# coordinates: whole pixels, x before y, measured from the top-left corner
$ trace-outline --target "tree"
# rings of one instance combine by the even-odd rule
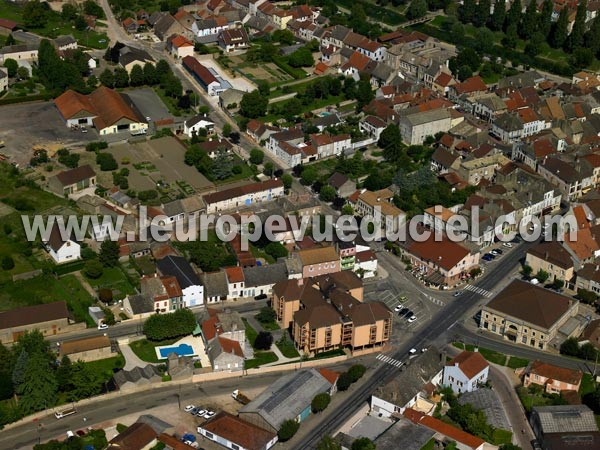
[[[530,38],[537,30],[536,29],[538,24],[537,7],[537,2],[529,2],[525,12],[522,18],[521,24],[519,27],[519,33],[520,37],[526,40]]]
[[[16,60],[9,58],[7,58],[4,62],[3,66],[7,69],[8,75],[9,77],[13,77],[17,74],[18,68],[18,64]]]
[[[273,257],[275,259],[286,257],[288,254],[288,250],[279,242],[270,242],[270,243],[266,245],[264,249],[266,253]]]
[[[578,342],[576,338],[569,338],[564,341],[563,342],[560,347],[560,353],[563,354],[570,356],[577,356],[579,353],[579,346]]]
[[[335,439],[328,435],[325,435],[317,445],[317,450],[341,450],[341,446]]]
[[[23,382],[20,388],[21,389],[20,408],[27,414],[41,410],[54,405],[56,400],[57,388],[57,384],[54,371],[51,366],[48,357],[43,354],[37,353],[31,355],[28,361],[23,376]]]
[[[1,265],[3,270],[7,271],[12,270],[15,266],[15,264],[13,258],[9,255],[7,255],[2,258]]]
[[[172,74],[171,69],[167,61],[163,59],[162,59],[157,62],[155,67],[159,80],[163,78],[163,77]]]
[[[545,39],[542,33],[538,31],[538,32],[533,33],[533,35],[529,40],[526,45],[524,51],[529,56],[533,57],[537,56],[540,52]]]
[[[499,31],[503,29],[504,24],[506,15],[506,7],[505,0],[497,0],[494,5],[494,11],[490,19],[489,24],[489,28],[495,31]]]
[[[355,97],[357,101],[357,108],[360,110],[366,105],[374,99],[375,95],[373,91],[372,87],[368,79],[361,74],[361,78],[356,85]]]
[[[26,5],[23,8],[23,21],[26,26],[32,28],[41,28],[45,26],[47,22],[48,8],[47,4],[43,4],[38,0],[31,0],[24,4]]]
[[[129,84],[129,75],[125,68],[119,67],[117,67],[114,72],[114,83],[115,87],[119,88],[123,88],[128,86]]]
[[[587,394],[582,397],[582,402],[591,409],[593,410],[596,415],[600,414],[600,389],[597,388],[596,390]]]
[[[559,48],[563,47],[568,36],[568,8],[563,8],[560,12],[557,20],[552,26],[549,37],[549,44],[554,48]]]
[[[30,75],[29,70],[25,67],[19,67],[17,70],[17,75],[20,80],[25,80],[29,79]]]
[[[229,123],[225,123],[222,130],[222,133],[224,137],[228,137],[231,135],[232,129],[231,125]]]
[[[278,439],[281,443],[289,440],[295,435],[299,428],[300,424],[294,420],[288,419],[283,422],[278,432]]]
[[[491,4],[491,0],[479,0],[479,1],[475,10],[475,14],[472,18],[472,22],[474,26],[479,27],[485,26],[490,16]]]
[[[348,371],[348,375],[349,375],[352,382],[353,383],[357,381],[363,376],[366,371],[366,367],[365,366],[360,364],[356,364],[356,365],[351,366],[349,370]]]
[[[230,155],[228,155],[224,150],[219,150],[214,160],[214,163],[212,167],[212,174],[214,178],[218,180],[222,180],[227,178],[231,176],[233,167],[233,161]]]
[[[257,90],[244,94],[240,103],[240,114],[248,118],[257,118],[265,115],[267,111],[268,103],[268,99],[260,94],[261,93]]]
[[[518,446],[511,443],[506,443],[508,444],[504,444],[499,447],[499,450],[522,450],[521,447]]]
[[[68,393],[68,399],[71,401],[76,401],[93,396],[100,393],[102,388],[101,380],[94,370],[88,365],[81,361],[78,361],[72,365],[70,373],[71,379],[70,378],[71,388]]]
[[[541,269],[536,273],[535,278],[542,283],[543,283],[548,280],[549,276],[549,273]]]
[[[427,4],[426,0],[412,0],[407,10],[406,15],[409,20],[417,19],[423,17],[427,14]]]
[[[533,269],[532,267],[528,265],[524,265],[522,271],[523,275],[528,278],[529,277],[530,277],[533,271]]]
[[[375,450],[376,446],[370,439],[365,437],[362,437],[357,439],[352,443],[351,450]]]
[[[290,54],[288,58],[288,64],[293,67],[310,67],[314,65],[314,60],[311,51],[306,47],[301,47]]]
[[[522,5],[521,0],[514,0],[511,5],[506,16],[505,29],[508,29],[510,26],[514,26],[518,28],[521,21],[522,12]]]
[[[594,55],[598,55],[600,51],[600,17],[596,17],[593,21],[589,29],[584,36],[584,42],[585,48],[589,49]]]
[[[507,28],[505,36],[502,38],[501,42],[503,46],[509,48],[513,49],[516,48],[518,39],[517,30],[517,26],[514,24]]]
[[[302,172],[301,176],[301,180],[302,184],[307,185],[311,185],[317,180],[318,176],[318,172],[314,166],[307,166]]]
[[[150,63],[146,63],[144,66],[143,70],[144,78],[144,83],[151,86],[158,84],[160,80],[159,81],[159,76],[154,65]]]
[[[119,257],[119,252],[120,252],[118,243],[112,240],[108,239],[103,241],[100,247],[99,260],[104,267],[113,267],[117,265]]]
[[[311,403],[311,409],[313,413],[317,413],[321,412],[326,409],[329,404],[331,400],[329,393],[321,393],[316,395],[313,399]]]
[[[462,65],[461,67],[460,65],[457,75],[457,77],[461,82],[473,76],[473,72],[471,68],[467,65]]]
[[[78,12],[77,8],[73,5],[68,3],[64,3],[61,9],[61,17],[66,21],[72,21],[78,16]]]
[[[182,308],[170,313],[152,315],[144,322],[143,331],[148,339],[154,341],[161,341],[191,334],[197,324],[194,314],[188,308]]]
[[[394,124],[390,124],[381,132],[380,137],[377,144],[380,148],[385,149],[391,146],[400,143],[402,138],[399,127]]]
[[[337,194],[335,188],[331,187],[333,186],[326,185],[321,188],[319,195],[320,200],[324,202],[330,202],[334,200]]]
[[[25,371],[27,367],[29,358],[29,353],[23,348],[18,354],[11,376],[12,376],[12,382],[14,389],[15,393],[19,394],[19,396],[23,392],[22,388],[24,380]]]
[[[273,341],[273,337],[271,333],[266,331],[260,331],[254,340],[253,347],[258,350],[268,350],[271,348]]]
[[[578,3],[576,16],[573,25],[572,30],[565,42],[565,48],[568,52],[572,52],[576,49],[582,46],[584,42],[584,36],[586,29],[587,0],[580,0]]]
[[[131,72],[129,76],[130,80],[129,81],[132,87],[133,86],[140,86],[144,84],[144,70],[141,65],[137,64],[135,64],[131,70]]]
[[[260,93],[264,96],[268,96],[270,93],[270,87],[268,83],[264,80],[258,80],[257,82],[257,86]],[[286,30],[284,31],[288,31],[290,30]]]
[[[100,278],[103,274],[104,269],[102,263],[96,259],[91,259],[86,261],[84,265],[83,271],[86,276],[92,279],[96,279]]]
[[[115,83],[115,77],[113,73],[110,69],[106,68],[102,72],[99,77],[99,80],[101,84],[107,87],[112,88],[114,87]]]
[[[96,154],[96,162],[100,167],[101,171],[111,171],[116,170],[118,166],[117,162],[111,153],[101,152]]]
[[[543,34],[546,39],[550,32],[552,24],[552,15],[554,6],[552,0],[544,0],[540,14],[538,17],[538,31]]]
[[[561,290],[564,286],[565,285],[564,281],[557,278],[552,283],[553,288],[557,290]]]
[[[350,376],[347,372],[343,372],[338,378],[337,385],[337,389],[340,391],[345,391],[349,388],[352,383],[352,380]]]
[[[579,348],[579,352],[578,354],[579,358],[587,360],[595,360],[598,352],[595,346],[591,343],[589,342],[584,344]]]
[[[475,0],[464,0],[463,4],[458,8],[458,18],[463,24],[467,24],[471,22],[473,18],[476,13],[477,8]]]
[[[249,160],[251,164],[253,164],[257,165],[262,164],[262,163],[264,159],[264,152],[261,150],[257,148],[253,148],[250,152],[250,156]]]
[[[101,6],[93,0],[86,0],[83,4],[83,9],[85,14],[95,16],[99,18],[104,18],[105,16],[104,12]]]
[[[267,324],[275,321],[277,317],[275,312],[272,308],[268,306],[265,306],[261,308],[259,312],[255,317],[259,322]]]
[[[577,298],[578,298],[584,303],[592,305],[595,304],[598,299],[598,295],[591,291],[590,291],[580,288],[578,288],[577,293]]]
[[[588,66],[593,62],[594,58],[594,54],[592,50],[588,48],[579,47],[574,50],[571,56],[570,61],[573,66],[577,68],[584,68]]]
[[[286,190],[289,190],[291,187],[293,183],[293,177],[289,174],[286,173],[281,176],[281,180],[284,186],[285,191]]]

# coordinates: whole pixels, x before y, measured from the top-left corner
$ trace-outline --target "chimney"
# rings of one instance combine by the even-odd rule
[[[543,259],[547,260],[549,256],[549,252],[547,250],[545,253],[545,258]]]
[[[297,285],[299,286],[303,286],[304,282],[303,283],[303,278],[299,278],[297,281]]]

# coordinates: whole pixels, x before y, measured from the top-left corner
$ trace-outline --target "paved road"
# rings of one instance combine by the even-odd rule
[[[439,311],[433,318],[429,326],[422,329],[403,345],[398,346],[396,351],[389,355],[395,359],[406,361],[409,348],[420,348],[432,344],[442,348],[454,332],[453,328],[458,324],[462,317],[480,302],[482,296],[472,291],[466,291],[463,295]],[[401,378],[403,374],[398,374],[398,369],[390,365],[384,364],[375,370],[370,379],[362,386],[349,396],[325,419],[321,421],[318,425],[296,442],[293,448],[300,450],[315,448],[321,437],[333,433],[347,420],[351,417],[364,402],[368,400],[372,392],[379,384],[384,383],[397,376]],[[532,243],[523,243],[495,263],[476,286],[492,292],[498,284],[502,282],[506,274],[511,273]]]

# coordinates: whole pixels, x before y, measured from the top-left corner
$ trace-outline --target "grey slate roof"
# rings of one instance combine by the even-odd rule
[[[434,431],[420,425],[412,423],[409,419],[402,418],[382,434],[375,440],[377,450],[395,450],[399,449],[406,450],[419,450],[435,435]]]
[[[174,276],[177,280],[182,290],[191,286],[198,286],[202,284],[200,279],[190,264],[184,257],[169,255],[157,262],[157,266],[160,272],[164,275]]]
[[[155,60],[144,50],[139,49],[132,47],[125,47],[120,50],[119,63],[120,65],[125,66],[132,62],[139,61],[142,65],[146,62],[150,61],[152,62]]]
[[[503,130],[508,131],[517,131],[523,128],[523,123],[518,115],[519,114],[510,113],[506,112],[496,119],[494,124]]]
[[[169,428],[173,428],[173,425],[169,424],[170,423],[165,422],[153,415],[148,414],[144,414],[138,418],[137,422],[146,424],[153,428],[154,431],[159,435]]]
[[[281,261],[274,264],[270,264],[265,266],[259,266],[243,268],[245,284],[246,287],[250,287],[263,286],[269,284],[274,284],[277,282],[287,279],[287,268],[285,262]]]
[[[115,373],[113,377],[116,384],[120,386],[128,382],[136,383],[142,379],[150,380],[156,377],[162,378],[158,369],[158,368],[150,364],[149,364],[144,367],[136,367],[130,371],[120,370],[119,372]]]
[[[427,111],[414,113],[406,116],[405,119],[413,126],[419,125],[427,123],[441,120],[450,118],[450,113],[445,109],[436,109]]]
[[[206,297],[221,296],[226,296],[228,293],[228,286],[226,274],[223,270],[218,272],[208,273],[204,273],[202,277],[202,281],[205,288],[204,291]]]
[[[77,43],[77,40],[71,35],[62,35],[53,40],[55,44],[60,47],[72,44],[73,43]]]
[[[537,416],[541,425],[543,434],[552,433],[577,432],[599,431],[594,417],[593,411],[585,405],[558,405],[554,406],[533,407],[532,414]]]
[[[154,310],[154,302],[150,298],[140,294],[141,295],[135,295],[129,296],[129,300],[133,314],[141,314],[155,311]]]
[[[545,78],[536,71],[529,71],[524,73],[520,73],[513,76],[502,78],[498,81],[498,87],[502,89],[508,87],[521,88],[525,87],[534,86],[536,82],[539,82]]]
[[[239,411],[242,419],[244,413],[257,413],[274,428],[279,429],[284,420],[293,419],[309,407],[315,395],[328,391],[332,385],[315,369],[301,370],[283,376],[265,390],[254,400]]]

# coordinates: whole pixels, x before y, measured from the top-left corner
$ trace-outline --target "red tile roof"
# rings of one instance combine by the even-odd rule
[[[200,426],[200,427],[237,445],[249,450],[260,450],[267,448],[267,444],[276,438],[276,434],[258,427],[252,424],[223,411],[215,416],[212,420]]]
[[[566,368],[535,360],[529,367],[527,372],[530,374],[536,374],[551,380],[555,380],[574,385],[580,385],[583,375],[581,371]]]
[[[182,64],[191,72],[195,74],[204,84],[209,85],[214,82],[219,82],[212,73],[195,58],[191,56],[185,56],[182,60]]]
[[[330,384],[334,385],[339,377],[339,373],[326,368],[321,368],[320,367],[319,372]]]
[[[244,281],[244,275],[243,271],[241,267],[227,267],[225,269],[229,283],[239,283]]]
[[[458,95],[471,93],[481,91],[486,91],[487,87],[485,83],[482,78],[478,76],[474,76],[467,79],[463,82],[457,84],[453,86]]]
[[[224,353],[230,353],[243,358],[244,354],[238,341],[225,338],[219,336],[218,339],[222,349]]]
[[[12,31],[13,29],[17,27],[18,24],[16,22],[6,19],[0,18],[0,28],[4,28],[8,29]]]
[[[424,414],[408,407],[404,412],[404,416],[416,424],[420,424],[445,436],[457,442],[467,446],[473,449],[477,449],[485,443],[482,439],[465,432],[446,423],[440,420]]]
[[[424,260],[430,261],[448,271],[453,268],[469,254],[468,250],[457,243],[453,242],[448,239],[444,239],[436,243],[433,234],[428,240],[421,242],[414,242],[408,246],[408,252]]]
[[[447,363],[447,366],[455,366],[457,363],[459,368],[470,380],[490,365],[479,352],[464,351]]]
[[[453,79],[453,77],[449,74],[445,72],[442,72],[433,82],[443,87],[447,87]]]

